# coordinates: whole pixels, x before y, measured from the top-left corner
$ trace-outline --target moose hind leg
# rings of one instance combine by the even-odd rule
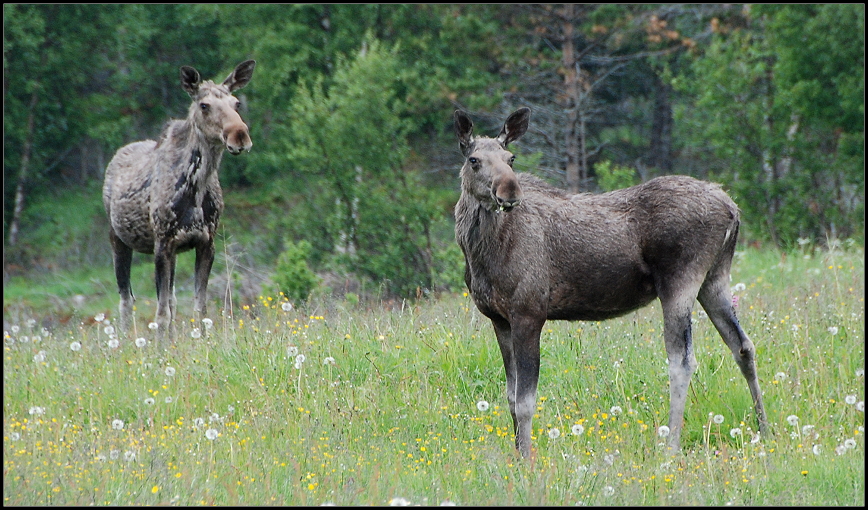
[[[194,293],[194,311],[199,319],[203,318],[206,314],[207,300],[207,287],[210,274],[215,256],[215,247],[212,239],[211,241],[204,245],[196,248],[195,270]]]
[[[134,297],[131,288],[130,277],[132,257],[133,250],[118,238],[113,228],[110,228],[109,235],[113,253],[113,263],[120,297],[119,310],[119,328],[125,332],[129,331],[132,321],[132,316]]]
[[[767,420],[757,375],[755,346],[741,327],[734,311],[731,293],[728,286],[727,279],[719,278],[715,281],[707,283],[700,291],[698,298],[713,324],[731,351],[735,360],[747,382],[753,401],[761,434],[766,435],[770,432]]]
[[[680,437],[683,426],[683,420],[690,380],[697,367],[693,345],[691,322],[691,316],[692,304],[695,299],[695,295],[690,293],[677,299],[669,299],[661,298],[664,320],[664,336],[669,365],[670,398],[669,429],[670,427],[669,446],[674,450],[680,449]]]
[[[164,339],[170,332],[173,316],[174,286],[174,269],[175,253],[168,249],[164,244],[160,243],[155,250],[155,282],[157,294],[157,308],[155,317],[155,321],[158,327],[157,331],[159,340]]]

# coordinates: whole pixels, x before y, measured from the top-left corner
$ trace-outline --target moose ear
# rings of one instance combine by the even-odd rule
[[[517,110],[508,117],[497,139],[505,147],[523,136],[527,130],[529,122],[530,112],[530,108],[524,107]]]
[[[199,72],[191,66],[182,66],[180,69],[180,77],[182,86],[187,93],[193,96],[197,93],[201,80]]]
[[[247,60],[237,65],[231,74],[224,80],[223,84],[232,92],[241,88],[247,85],[251,79],[256,64],[255,60]]]
[[[459,142],[459,146],[462,153],[466,158],[469,154],[473,125],[472,121],[466,113],[460,110],[456,110],[454,113],[454,129]]]

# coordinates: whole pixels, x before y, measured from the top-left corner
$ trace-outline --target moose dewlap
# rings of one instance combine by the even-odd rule
[[[531,110],[523,107],[509,116],[497,137],[472,136],[473,124],[467,114],[459,110],[454,113],[454,127],[465,162],[461,170],[461,195],[455,209],[455,234],[466,261],[465,282],[477,307],[492,322],[505,367],[507,398],[514,425],[517,449],[523,457],[529,457],[540,363],[540,333],[547,319],[601,320],[620,316],[660,299],[664,318],[664,335],[670,382],[669,445],[678,450],[688,387],[696,367],[691,330],[691,310],[697,299],[731,351],[748,384],[761,432],[767,434],[768,428],[756,371],[755,347],[738,323],[728,281],[739,227],[739,209],[718,185],[683,176],[663,176],[633,187],[602,194],[570,194],[528,174],[513,172],[514,157],[506,147],[526,133]]]

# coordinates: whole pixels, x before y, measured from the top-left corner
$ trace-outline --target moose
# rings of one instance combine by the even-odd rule
[[[524,459],[531,456],[532,419],[535,412],[540,363],[540,334],[546,320],[576,320],[597,321],[617,317],[645,306],[659,298],[662,307],[670,386],[669,447],[678,451],[689,382],[697,366],[691,331],[691,311],[697,299],[732,353],[748,385],[762,435],[769,431],[757,374],[754,345],[741,328],[734,309],[729,282],[739,225],[739,208],[718,185],[679,175],[662,176],[632,187],[601,194],[571,194],[550,185],[535,176],[513,171],[514,156],[506,147],[523,136],[529,127],[530,108],[520,108],[508,117],[496,138],[473,136],[473,123],[465,111],[454,111],[454,129],[465,161],[460,171],[461,193],[454,210],[456,239],[465,257],[465,282],[478,310],[491,320],[505,367],[507,399],[514,427],[516,449]]]
[[[250,150],[253,144],[247,127],[239,113],[240,101],[231,93],[249,84],[256,62],[248,59],[238,65],[221,84],[209,80],[203,81],[198,71],[189,65],[180,67],[181,86],[193,98],[185,120],[169,120],[157,141],[147,140],[131,143],[119,149],[106,168],[103,190],[103,203],[110,222],[109,234],[113,255],[113,263],[120,296],[119,325],[123,331],[130,328],[134,296],[129,282],[133,251],[154,255],[157,307],[155,320],[160,338],[171,335],[176,306],[174,289],[176,254],[195,249],[194,310],[200,317],[206,313],[206,293],[209,276],[215,256],[215,236],[224,204],[217,174],[224,149],[234,156]]]

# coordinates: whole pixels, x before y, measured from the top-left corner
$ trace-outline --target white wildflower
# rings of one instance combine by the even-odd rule
[[[722,415],[718,414],[713,417],[713,422],[716,424],[722,424],[724,420],[724,418]]]
[[[740,292],[745,290],[746,289],[746,285],[743,283],[737,283],[732,289],[733,292]]]
[[[192,338],[197,339],[201,337],[201,330],[198,328],[193,328],[193,329],[190,334]]]
[[[838,327],[832,326],[828,328],[827,331],[833,336],[837,335],[838,331],[839,331]]]
[[[203,324],[206,330],[210,330],[213,326],[213,322],[212,319],[208,318],[203,318],[202,320],[202,324]]]
[[[663,425],[658,428],[657,432],[658,436],[664,438],[669,436],[670,432],[671,432],[669,427],[665,425]]]
[[[140,337],[135,340],[135,345],[140,348],[142,348],[146,346],[147,342],[146,338]]]
[[[730,434],[732,438],[736,438],[737,436],[741,436],[742,434],[743,433],[741,428],[733,428],[732,430],[731,428]]]
[[[855,449],[857,445],[856,441],[852,438],[848,438],[843,443],[845,448],[850,449]]]
[[[855,404],[855,409],[860,412],[864,412],[864,401],[860,401]]]
[[[108,347],[112,349],[115,349],[119,347],[119,340],[116,338],[111,338],[107,343]]]
[[[76,352],[81,350],[81,343],[75,341],[69,344],[71,345],[69,346],[71,350]]]
[[[114,334],[115,330],[113,326],[109,325],[107,326],[105,326],[103,330],[105,334],[110,336]]]
[[[176,372],[176,370],[174,367],[168,366],[165,370],[165,374],[170,377],[174,376]]]
[[[610,413],[614,416],[616,416],[622,413],[622,409],[621,407],[616,405],[610,408]]]
[[[812,448],[812,453],[815,455],[820,455],[822,452],[822,448],[820,444],[814,444]]]
[[[294,358],[297,354],[298,356],[298,348],[295,346],[291,345],[287,347],[287,356],[291,358]]]
[[[293,309],[293,305],[289,302],[285,302],[281,304],[281,307],[283,311],[288,312],[292,310]]]
[[[330,356],[324,359],[323,362],[324,365],[335,365],[336,363],[334,358]]]
[[[850,405],[854,405],[857,401],[857,399],[856,395],[847,395],[844,400],[846,404]]]
[[[548,430],[548,435],[550,439],[557,439],[561,434],[559,429],[557,428],[552,428]]]
[[[157,330],[159,326],[156,322],[151,322],[148,324],[148,328],[152,330]]]
[[[585,429],[583,425],[581,424],[575,424],[571,427],[571,431],[573,435],[577,435],[578,436],[583,434]]]
[[[212,428],[213,429],[208,429],[205,433],[206,438],[213,441],[214,440],[218,437],[218,432],[217,430]]]
[[[489,404],[486,400],[481,400],[477,402],[476,406],[478,410],[484,412],[488,410],[489,408]]]
[[[94,321],[98,323],[102,323],[102,322],[105,318],[105,317],[104,313],[98,313],[98,314],[94,316]]]
[[[786,419],[787,422],[792,426],[797,426],[799,421],[799,418],[795,415],[789,415]]]
[[[123,420],[117,419],[116,419],[112,421],[112,429],[117,430],[122,430],[124,426],[124,424]]]

